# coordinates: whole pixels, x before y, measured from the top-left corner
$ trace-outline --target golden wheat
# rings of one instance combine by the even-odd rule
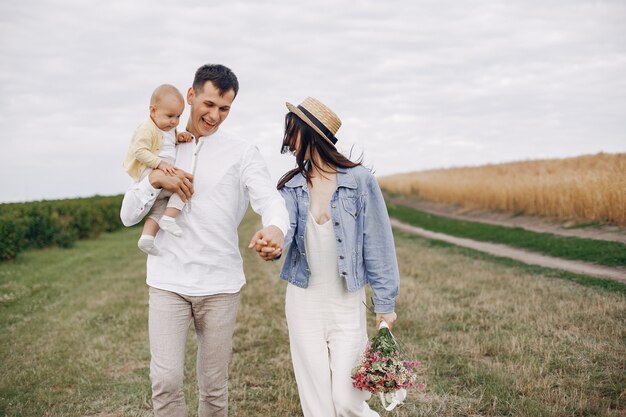
[[[387,176],[379,179],[381,187],[387,191],[443,203],[457,204],[471,210],[486,209],[553,217],[563,220],[573,220],[579,222],[599,222],[626,226],[626,153],[616,154],[595,154],[563,159],[539,160],[472,167],[432,170]]]

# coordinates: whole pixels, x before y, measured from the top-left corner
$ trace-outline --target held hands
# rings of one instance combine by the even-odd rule
[[[194,136],[190,133],[186,131],[184,131],[178,133],[176,139],[177,139],[177,143],[182,143],[191,142],[194,138]]]
[[[193,175],[182,170],[174,167],[175,172],[173,176],[168,175],[159,169],[152,171],[149,175],[149,180],[152,186],[156,188],[161,188],[170,191],[179,195],[184,202],[187,202],[194,192],[193,187]]]
[[[171,176],[176,175],[176,170],[177,168],[170,164],[162,160],[156,168]]]
[[[249,244],[248,248],[254,248],[262,259],[268,261],[272,260],[281,255],[284,241],[284,236],[281,230],[275,226],[268,226],[256,232],[253,236]]]
[[[376,322],[376,328],[378,329],[379,325],[383,319],[387,324],[390,330],[392,329],[397,319],[397,315],[394,311],[390,313],[377,313],[375,318]]]

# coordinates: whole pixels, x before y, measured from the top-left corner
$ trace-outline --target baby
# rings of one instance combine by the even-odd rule
[[[150,117],[137,127],[133,135],[123,166],[126,171],[135,181],[139,181],[149,174],[153,169],[159,169],[170,175],[175,175],[176,169],[173,165],[176,155],[176,144],[182,142],[190,142],[194,137],[188,132],[177,133],[175,128],[179,125],[180,117],[184,109],[184,99],[180,92],[173,86],[165,84],[156,88],[152,95],[150,103]],[[177,237],[182,236],[182,231],[176,223],[176,218],[184,206],[184,203],[177,194],[162,190],[154,204],[151,214],[145,222],[142,234],[138,242],[138,247],[144,252],[151,255],[158,255],[159,251],[154,244],[154,239],[159,229],[166,231]]]

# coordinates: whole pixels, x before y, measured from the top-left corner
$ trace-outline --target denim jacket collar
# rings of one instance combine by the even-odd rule
[[[342,187],[354,189],[358,188],[357,187],[357,183],[351,171],[351,170],[343,168],[337,168],[337,188]],[[285,184],[285,187],[294,188],[303,187],[304,189],[308,189],[305,178],[300,172],[291,179]]]

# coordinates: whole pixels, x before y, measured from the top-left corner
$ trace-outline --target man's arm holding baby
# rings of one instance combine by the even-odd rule
[[[176,168],[173,176],[167,175],[164,171],[158,170],[154,170],[146,177],[140,181],[133,183],[125,193],[120,212],[120,217],[124,226],[131,226],[141,221],[149,211],[161,190],[165,189],[179,195],[183,201],[187,201],[193,193],[193,176],[185,171]]]
[[[148,177],[151,186],[156,189],[165,189],[179,195],[185,203],[192,195],[194,191],[193,188],[193,175],[181,169],[174,167],[174,174],[169,176],[166,172],[159,170],[155,170],[150,173]]]
[[[166,174],[172,176],[176,175],[176,171],[177,169],[174,165],[170,164],[167,162],[162,160],[156,168],[162,171]]]

